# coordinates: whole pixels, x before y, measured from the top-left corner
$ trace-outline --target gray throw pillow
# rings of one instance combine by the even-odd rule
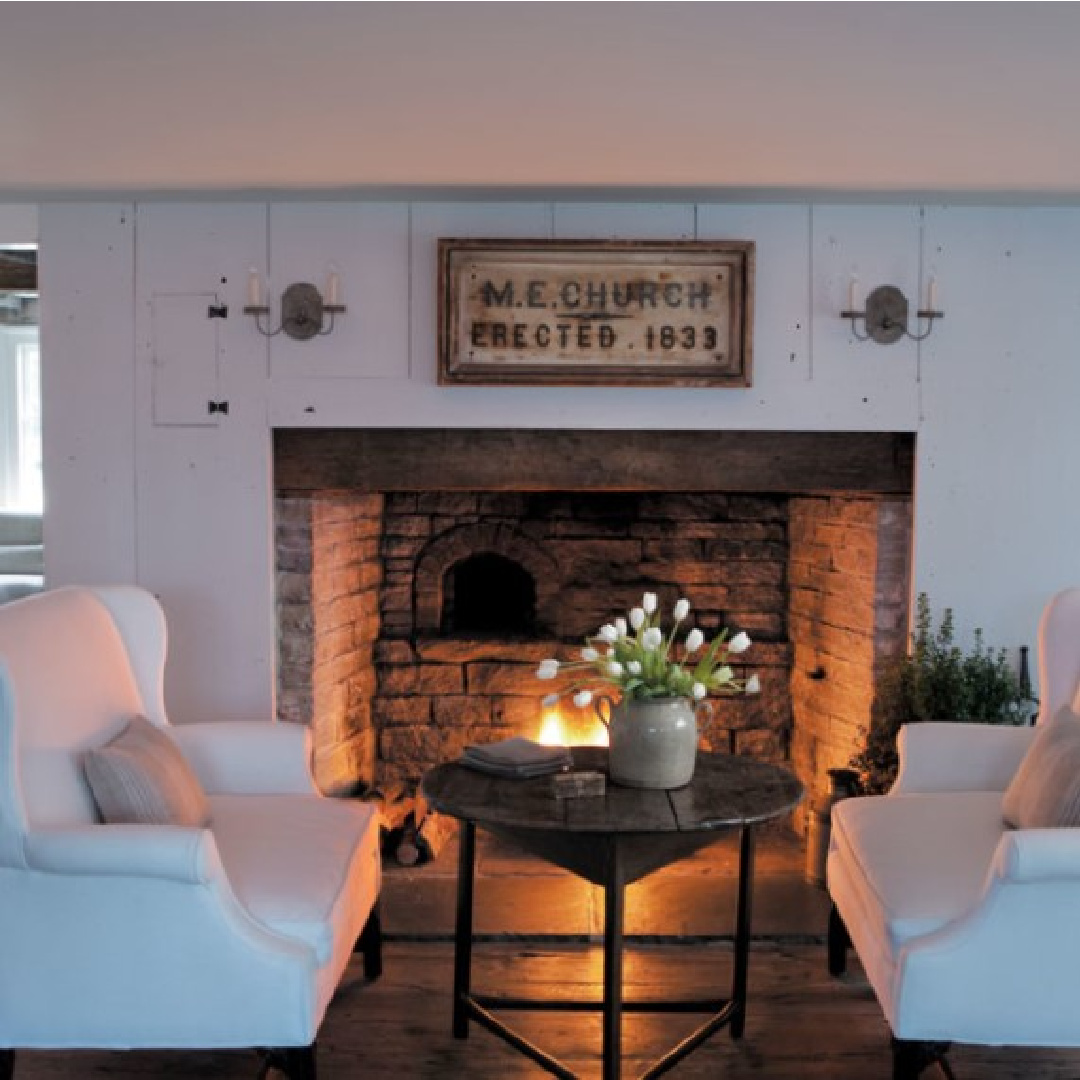
[[[1003,804],[1003,816],[1007,824],[1020,829],[1080,826],[1080,718],[1066,705],[1060,709],[1050,721],[1038,730],[1013,779],[1005,793]]]
[[[168,734],[142,716],[133,718],[124,729],[106,745],[87,752],[84,759],[84,770],[95,801],[104,821],[111,824],[130,823],[203,827],[210,822],[210,806],[199,781],[179,749]]]

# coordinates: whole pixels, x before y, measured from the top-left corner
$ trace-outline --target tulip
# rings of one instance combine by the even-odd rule
[[[695,700],[701,700],[705,698],[707,694],[707,689],[705,685],[700,682],[695,682],[692,687],[692,695]]]
[[[559,701],[559,695],[554,693],[545,696],[542,700],[542,705],[546,708],[555,707]]]
[[[600,640],[608,644],[613,644],[619,639],[619,633],[615,626],[610,624],[606,624],[600,628],[597,636]]]
[[[685,647],[688,654],[696,652],[704,643],[704,635],[700,629],[694,628],[688,633],[685,643]]]
[[[628,626],[627,621],[623,618],[620,617],[615,619],[614,624],[618,632],[620,638],[627,636],[628,630]]]
[[[713,680],[714,685],[723,685],[731,682],[734,676],[733,670],[730,666],[724,665],[716,670],[713,676]]]
[[[635,676],[641,674],[642,668],[641,663],[636,660],[629,660],[626,665],[626,669],[628,673]]]
[[[596,662],[599,658],[599,653],[594,647],[586,647],[581,650],[581,659],[587,662]]]
[[[643,608],[635,607],[630,611],[629,616],[630,625],[635,631],[639,630],[645,621],[645,612]]]
[[[554,679],[559,674],[559,661],[555,659],[547,659],[542,661],[537,670],[536,675],[539,679],[548,680]]]
[[[685,598],[680,598],[674,606],[673,614],[676,621],[681,621],[685,619],[689,613],[690,607],[689,601]]]
[[[643,599],[642,606],[645,612],[651,615],[656,611],[658,604],[658,599],[656,594],[651,592],[645,592]]]
[[[745,690],[747,694],[756,694],[761,692],[761,683],[758,674],[753,674],[746,682]]]
[[[588,690],[582,690],[574,694],[572,701],[577,708],[583,708],[589,705],[592,701],[592,692]]]
[[[740,632],[732,638],[727,647],[727,651],[731,654],[740,654],[746,651],[751,644],[751,640],[745,632]]]
[[[606,664],[606,672],[612,677],[616,678],[624,674],[624,669],[622,664],[616,660],[612,660]]]
[[[642,644],[645,649],[649,651],[653,651],[659,648],[663,640],[663,634],[659,627],[651,627],[646,629],[642,637]]]

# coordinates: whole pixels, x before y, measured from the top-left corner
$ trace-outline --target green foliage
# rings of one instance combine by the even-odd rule
[[[910,653],[889,665],[878,682],[877,714],[867,734],[865,749],[851,760],[851,766],[859,773],[861,790],[870,795],[886,792],[896,777],[898,762],[896,741],[901,726],[906,723],[935,720],[1017,724],[1027,721],[1031,702],[1027,699],[1003,649],[991,650],[985,646],[981,629],[975,631],[973,648],[966,653],[955,644],[952,609],[944,609],[939,626],[934,629],[928,597],[924,592],[917,597],[916,625]]]

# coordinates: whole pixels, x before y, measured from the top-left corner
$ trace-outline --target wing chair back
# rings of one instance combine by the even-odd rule
[[[153,693],[163,662],[163,634],[154,634],[156,604],[150,596],[139,605],[137,590],[64,588],[0,606],[0,865],[23,865],[22,838],[29,826],[83,824],[97,819],[92,799],[83,777],[81,756],[85,749],[108,740],[131,716],[142,713],[161,723],[160,692]],[[125,635],[138,638],[140,626],[148,632],[134,650],[125,642]],[[138,671],[132,669],[133,651],[141,662]],[[117,620],[116,610],[129,618]]]
[[[1038,663],[1040,704],[1039,723],[1052,718],[1060,707],[1073,703],[1080,688],[1080,587],[1073,587],[1060,592],[1051,598],[1041,617],[1038,632]]]

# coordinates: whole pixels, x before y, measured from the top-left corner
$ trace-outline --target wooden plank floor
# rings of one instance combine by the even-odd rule
[[[737,1044],[723,1031],[669,1074],[676,1080],[889,1080],[888,1032],[870,991],[857,971],[838,981],[825,975],[822,946],[761,943],[752,949],[750,1009],[745,1037]],[[329,1011],[320,1036],[319,1080],[450,1080],[523,1080],[547,1075],[492,1036],[474,1027],[468,1041],[456,1042],[450,1035],[451,948],[448,944],[391,942],[386,948],[386,974],[375,984],[365,984],[354,963]],[[131,1080],[178,1080],[204,1077],[213,1080],[251,1080],[256,1072],[254,1056],[245,1052],[34,1052],[19,1054],[15,1080],[80,1080],[103,1076]],[[580,996],[599,992],[601,950],[590,945],[563,950],[500,943],[478,946],[474,982],[476,990],[514,988],[520,992]],[[707,992],[727,984],[731,951],[726,945],[632,947],[626,954],[627,996],[671,996]],[[952,1059],[959,1080],[1065,1080],[1080,1077],[1080,1051],[956,1048]],[[509,1019],[527,1036],[561,1058],[585,1079],[599,1076],[599,1019],[582,1014],[518,1014]],[[624,1021],[624,1075],[630,1078],[692,1028],[695,1018],[633,1016]]]

